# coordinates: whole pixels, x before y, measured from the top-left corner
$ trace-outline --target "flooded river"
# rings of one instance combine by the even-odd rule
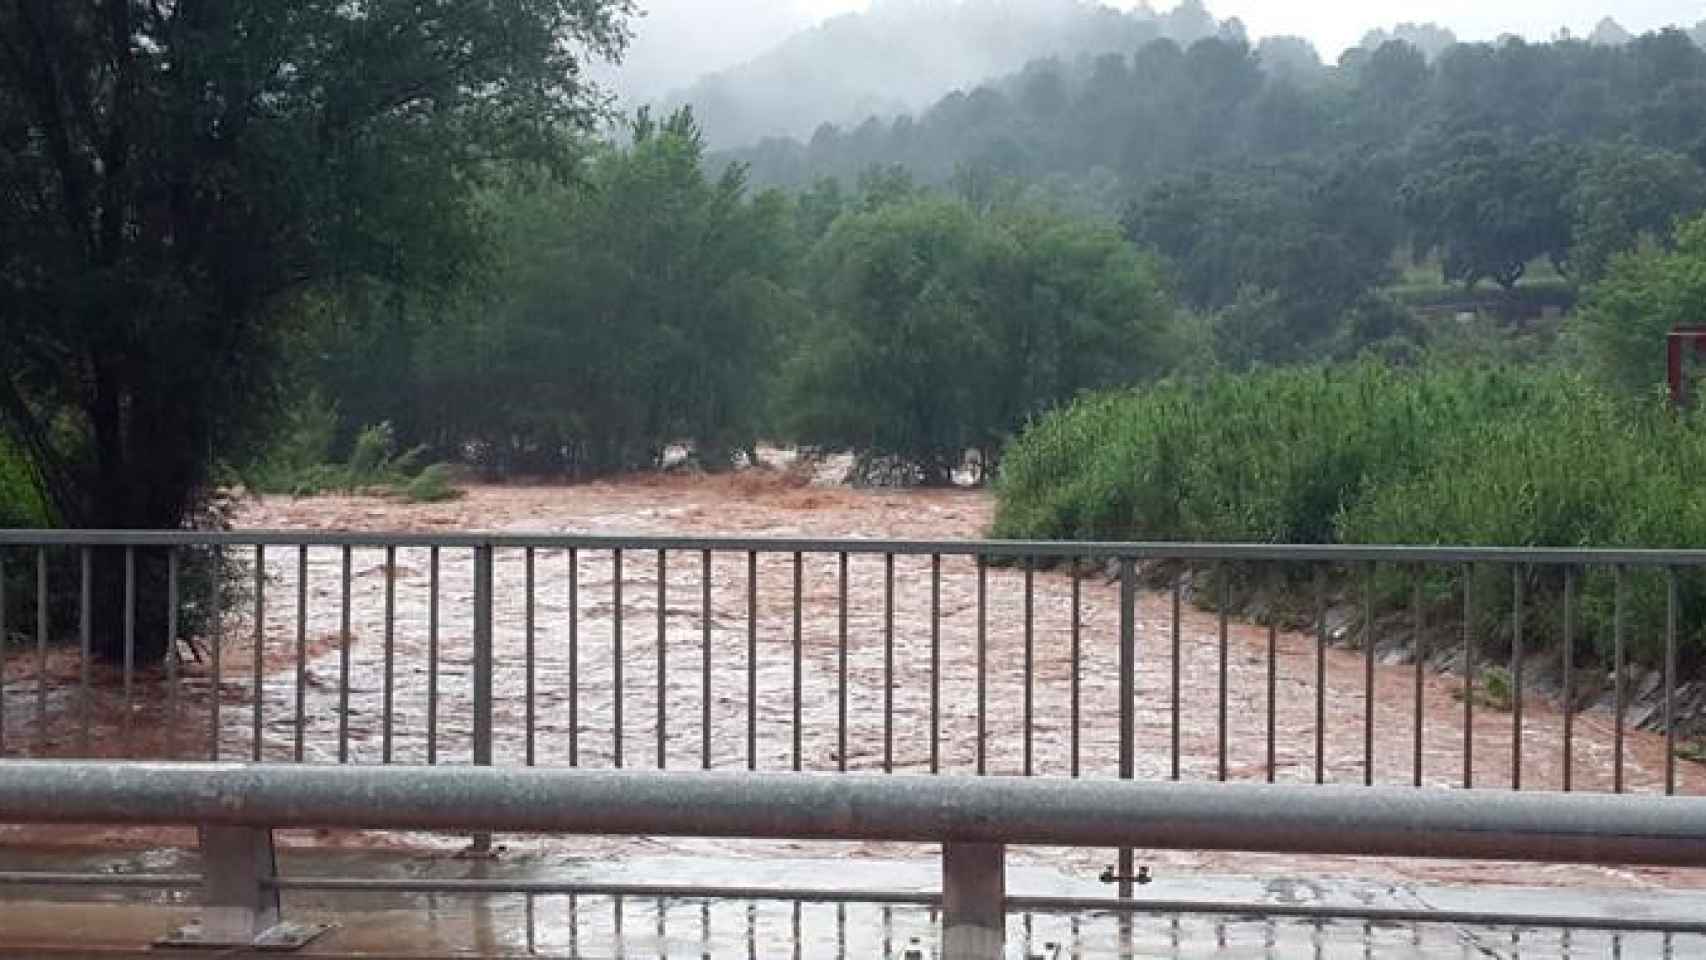
[[[710,559],[708,599],[703,556],[696,551],[668,553],[662,577],[655,551],[611,552],[539,550],[532,557],[531,645],[527,553],[504,549],[494,560],[495,763],[614,766],[690,768],[789,770],[835,770],[976,773],[981,715],[985,767],[992,774],[1115,776],[1118,768],[1119,588],[1099,574],[1078,581],[1079,659],[1072,657],[1073,579],[1062,572],[1036,572],[1028,620],[1023,570],[987,570],[980,661],[978,568],[967,557],[943,557],[937,582],[929,558],[870,555],[849,558],[844,608],[839,556],[774,554],[718,553]],[[15,647],[8,658],[4,749],[7,755],[208,756],[215,734],[222,757],[321,762],[471,762],[473,567],[470,551],[443,549],[438,557],[437,670],[432,670],[431,554],[424,548],[398,549],[390,579],[384,550],[363,548],[351,553],[348,664],[343,647],[343,559],[339,548],[312,548],[304,554],[273,547],[264,556],[260,697],[255,697],[253,601],[228,616],[216,699],[211,662],[185,665],[178,724],[167,724],[163,676],[143,675],[127,715],[113,675],[98,672],[89,747],[80,738],[75,662],[55,656],[43,730],[33,660]],[[962,491],[853,491],[773,473],[713,478],[672,477],[568,487],[476,487],[454,504],[410,505],[352,496],[248,502],[236,522],[250,529],[915,539],[979,538],[993,510],[987,493]],[[1398,863],[1172,853],[1148,858],[1160,870],[1459,882],[1485,880],[1533,885],[1672,886],[1698,883],[1690,874],[1615,868]],[[1137,777],[1162,780],[1172,775],[1172,595],[1144,591],[1137,607]],[[1196,781],[1219,776],[1219,619],[1185,605],[1181,623],[1180,776]],[[1226,770],[1229,780],[1267,779],[1268,629],[1234,623],[1228,633]],[[1282,632],[1277,643],[1275,780],[1308,782],[1316,778],[1316,639]],[[579,839],[514,843],[520,853],[567,849],[588,858],[683,854],[722,860],[832,854],[864,860],[905,859],[930,852],[904,846]],[[1323,770],[1329,782],[1363,783],[1366,715],[1361,652],[1327,652]],[[1373,780],[1408,785],[1414,773],[1414,667],[1394,662],[1375,670]],[[1464,713],[1454,678],[1427,676],[1424,686],[1423,780],[1434,786],[1461,783]],[[1525,703],[1523,787],[1555,790],[1561,783],[1562,714],[1536,698]],[[1476,787],[1509,789],[1513,733],[1510,713],[1480,708],[1473,719]],[[1575,788],[1611,788],[1612,718],[1592,711],[1575,719]],[[1663,738],[1631,733],[1626,758],[1629,789],[1662,790],[1665,762]],[[1109,851],[1017,852],[1018,859],[1087,877],[1111,862]],[[1682,793],[1706,794],[1706,768],[1683,762],[1677,772]],[[978,710],[980,662],[987,699]]]

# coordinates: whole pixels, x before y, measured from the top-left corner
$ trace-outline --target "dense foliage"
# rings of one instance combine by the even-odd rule
[[[1635,409],[1574,373],[1455,366],[1402,372],[1371,363],[1336,370],[1300,368],[1096,396],[1042,422],[1015,443],[1004,462],[995,535],[1008,537],[1204,541],[1594,547],[1696,547],[1706,541],[1706,511],[1690,491],[1706,466],[1706,421],[1649,404]],[[1633,586],[1632,629],[1650,663],[1665,621],[1662,583],[1641,577]],[[1608,643],[1611,578],[1596,570],[1583,581],[1587,635]],[[1706,612],[1706,579],[1684,576],[1685,624]],[[1493,592],[1483,611],[1508,611],[1508,579],[1475,586]],[[1556,626],[1554,601],[1531,626],[1537,638]],[[1696,626],[1686,639],[1695,654],[1706,654],[1706,631]],[[1535,576],[1530,595],[1542,599],[1561,584]]]
[[[471,457],[493,471],[587,476],[658,466],[670,444],[687,443],[700,459],[717,466],[756,443],[777,339],[799,309],[789,284],[793,257],[790,209],[779,194],[751,196],[738,168],[710,180],[703,171],[701,134],[687,110],[660,121],[642,114],[632,125],[630,144],[593,150],[571,184],[525,175],[513,176],[485,193],[483,207],[493,226],[495,268],[488,287],[475,296],[433,307],[396,294],[376,309],[386,322],[350,321],[349,309],[334,312],[318,333],[307,377],[339,402],[341,449],[362,425],[390,421],[404,445],[423,444],[443,458]],[[393,375],[376,385],[371,349],[382,343],[392,355]]]
[[[945,183],[962,167],[985,167],[1033,182],[1057,175],[1085,178],[1104,169],[1138,192],[1161,178],[1207,168],[1228,169],[1300,154],[1328,160],[1349,150],[1396,152],[1418,174],[1456,157],[1458,139],[1474,134],[1501,136],[1523,146],[1548,139],[1568,145],[1629,141],[1702,159],[1706,54],[1687,33],[1670,29],[1615,46],[1568,39],[1536,44],[1510,37],[1496,44],[1453,44],[1431,57],[1404,39],[1348,51],[1338,64],[1324,65],[1308,46],[1271,39],[1253,48],[1240,32],[1226,30],[1192,39],[1160,38],[1095,57],[1041,59],[1002,79],[943,97],[926,111],[847,129],[826,125],[806,142],[772,139],[728,154],[751,165],[757,182],[802,185],[828,175],[849,180],[871,164],[904,164],[926,182]]]
[[[1626,394],[1652,393],[1664,381],[1663,346],[1667,333],[1677,327],[1706,324],[1706,218],[1699,218],[1680,227],[1674,244],[1612,259],[1605,278],[1591,290],[1578,323],[1584,343],[1584,360],[1605,381]]]
[[[1442,281],[1468,288],[1487,280],[1502,286],[1513,311],[1526,303],[1515,290],[1538,261],[1562,276],[1566,292],[1547,301],[1570,305],[1569,283],[1596,280],[1616,254],[1665,236],[1673,222],[1706,206],[1706,54],[1691,35],[1675,29],[1635,38],[1458,44],[1444,31],[1409,25],[1325,65],[1302,40],[1269,38],[1253,48],[1239,30],[1225,27],[1185,40],[1168,35],[1101,55],[1040,59],[1004,78],[948,95],[924,111],[845,128],[825,124],[808,140],[770,139],[724,155],[750,165],[755,182],[803,187],[831,177],[847,181],[873,166],[901,166],[926,184],[1006,183],[1015,195],[1087,215],[1120,215],[1130,239],[1163,255],[1185,303],[1214,315],[1210,332],[1228,365],[1327,359],[1339,351],[1340,317],[1356,311],[1374,339],[1393,332],[1392,313],[1378,298],[1402,257],[1436,265]]]
[[[826,450],[851,450],[906,482],[944,482],[969,458],[986,470],[1013,429],[1082,390],[1133,382],[1167,369],[1180,352],[1176,317],[1153,261],[1128,243],[1113,224],[1065,217],[994,194],[958,196],[922,189],[900,170],[870,171],[852,191],[832,182],[794,198],[773,191],[752,195],[739,166],[706,176],[702,134],[685,109],[659,122],[644,112],[632,121],[628,145],[594,151],[571,186],[519,176],[488,192],[484,201],[495,227],[498,268],[484,294],[432,312],[406,294],[363,291],[338,303],[309,339],[300,375],[318,394],[338,399],[330,459],[339,459],[365,424],[390,423],[401,446],[422,445],[438,459],[471,458],[493,473],[587,477],[662,466],[682,451],[708,470],[751,456],[760,437]]]
[[[779,432],[811,446],[856,450],[870,458],[896,457],[925,482],[946,482],[972,449],[986,471],[1011,430],[1083,389],[1131,382],[1164,369],[1171,359],[1171,314],[1151,264],[1109,227],[1022,209],[979,213],[963,202],[924,198],[848,214],[838,218],[807,264],[817,312],[783,371]]]
[[[276,404],[287,336],[309,297],[348,279],[371,276],[421,289],[446,289],[478,265],[482,223],[472,200],[480,177],[497,158],[562,162],[571,138],[594,119],[594,99],[579,78],[583,55],[616,55],[623,43],[627,0],[226,0],[121,0],[100,4],[24,0],[0,6],[0,285],[0,429],[28,458],[57,519],[74,526],[169,529],[196,518],[207,502],[218,461],[257,447]],[[95,602],[101,623],[116,622],[123,600],[118,551],[98,551]],[[149,660],[165,649],[161,625],[144,622],[138,651]],[[120,656],[120,630],[95,629],[101,654]],[[142,576],[151,588],[164,576],[164,558],[148,551]]]

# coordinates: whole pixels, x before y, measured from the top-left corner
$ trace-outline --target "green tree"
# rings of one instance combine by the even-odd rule
[[[807,446],[857,451],[867,462],[898,461],[921,483],[946,483],[971,450],[982,451],[987,466],[1008,434],[1030,416],[1093,386],[1127,382],[1165,368],[1170,314],[1151,265],[1110,228],[1034,211],[1005,209],[981,215],[964,203],[925,197],[848,214],[836,224],[808,261],[817,316],[784,367],[781,393],[783,433]]]
[[[1443,159],[1406,182],[1402,189],[1404,209],[1414,229],[1419,252],[1440,251],[1444,280],[1472,287],[1482,279],[1491,279],[1509,291],[1521,280],[1530,261],[1545,255],[1562,268],[1567,262],[1572,237],[1568,204],[1576,167],[1570,151],[1558,144],[1519,144],[1491,135],[1471,134],[1442,147]]]
[[[1573,217],[1572,268],[1583,281],[1599,280],[1614,255],[1633,250],[1643,242],[1668,244],[1678,222],[1706,208],[1706,174],[1688,157],[1677,153],[1627,143],[1603,146],[1590,152],[1570,200]]]
[[[1387,165],[1374,158],[1348,157],[1329,169],[1303,162],[1224,174],[1207,173],[1161,181],[1126,211],[1127,236],[1164,257],[1184,302],[1204,312],[1225,312],[1217,334],[1217,353],[1240,367],[1255,360],[1284,361],[1312,358],[1337,331],[1340,318],[1386,278],[1401,227],[1387,189]]]
[[[1628,394],[1646,394],[1666,381],[1666,336],[1675,326],[1700,323],[1706,312],[1706,218],[1697,218],[1678,227],[1673,250],[1652,249],[1612,257],[1604,278],[1588,290],[1577,323],[1590,361],[1608,384]]]
[[[18,0],[0,6],[0,277],[7,295],[0,311],[0,424],[30,460],[58,520],[79,527],[173,528],[195,515],[208,494],[215,461],[252,448],[275,405],[284,336],[306,295],[347,278],[371,275],[402,286],[441,283],[465,274],[477,261],[481,226],[470,199],[481,174],[495,159],[564,158],[566,142],[593,121],[595,100],[581,76],[584,55],[615,57],[623,47],[628,0],[224,0],[110,0],[101,4]],[[115,621],[123,599],[116,557],[102,556],[97,585],[99,653],[121,655]],[[148,659],[164,653],[163,630],[145,630],[139,652]]]
[[[671,443],[686,442],[700,461],[713,469],[754,446],[763,422],[765,394],[778,340],[800,309],[788,286],[793,270],[795,209],[778,193],[749,197],[742,167],[728,167],[714,180],[705,175],[703,139],[690,111],[682,110],[660,121],[642,112],[633,124],[631,144],[598,152],[588,161],[583,188],[520,181],[492,199],[504,265],[492,297],[429,334],[421,350],[421,420],[442,430],[439,443],[478,443],[496,469],[595,475],[658,465]]]

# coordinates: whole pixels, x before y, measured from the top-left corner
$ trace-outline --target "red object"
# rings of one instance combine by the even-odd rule
[[[1706,325],[1678,327],[1668,335],[1668,379],[1672,404],[1679,409],[1685,408],[1689,403],[1685,361],[1685,350],[1689,343],[1693,345],[1696,357],[1706,357]]]

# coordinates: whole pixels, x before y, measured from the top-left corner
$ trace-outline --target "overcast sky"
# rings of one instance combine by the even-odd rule
[[[1706,0],[1207,0],[1207,7],[1218,17],[1240,16],[1255,37],[1273,34],[1300,34],[1313,40],[1329,62],[1371,28],[1389,27],[1401,21],[1439,22],[1466,40],[1489,40],[1503,33],[1518,33],[1536,40],[1548,38],[1562,26],[1583,35],[1608,13],[1635,34],[1674,22],[1689,25],[1706,19]],[[633,23],[637,36],[618,78],[604,76],[631,97],[648,100],[685,86],[704,73],[744,62],[799,29],[835,14],[866,9],[871,0],[639,0],[647,15]],[[1153,0],[1152,7],[1168,10],[1177,0]],[[1134,7],[1137,0],[1105,0],[1115,6]]]

